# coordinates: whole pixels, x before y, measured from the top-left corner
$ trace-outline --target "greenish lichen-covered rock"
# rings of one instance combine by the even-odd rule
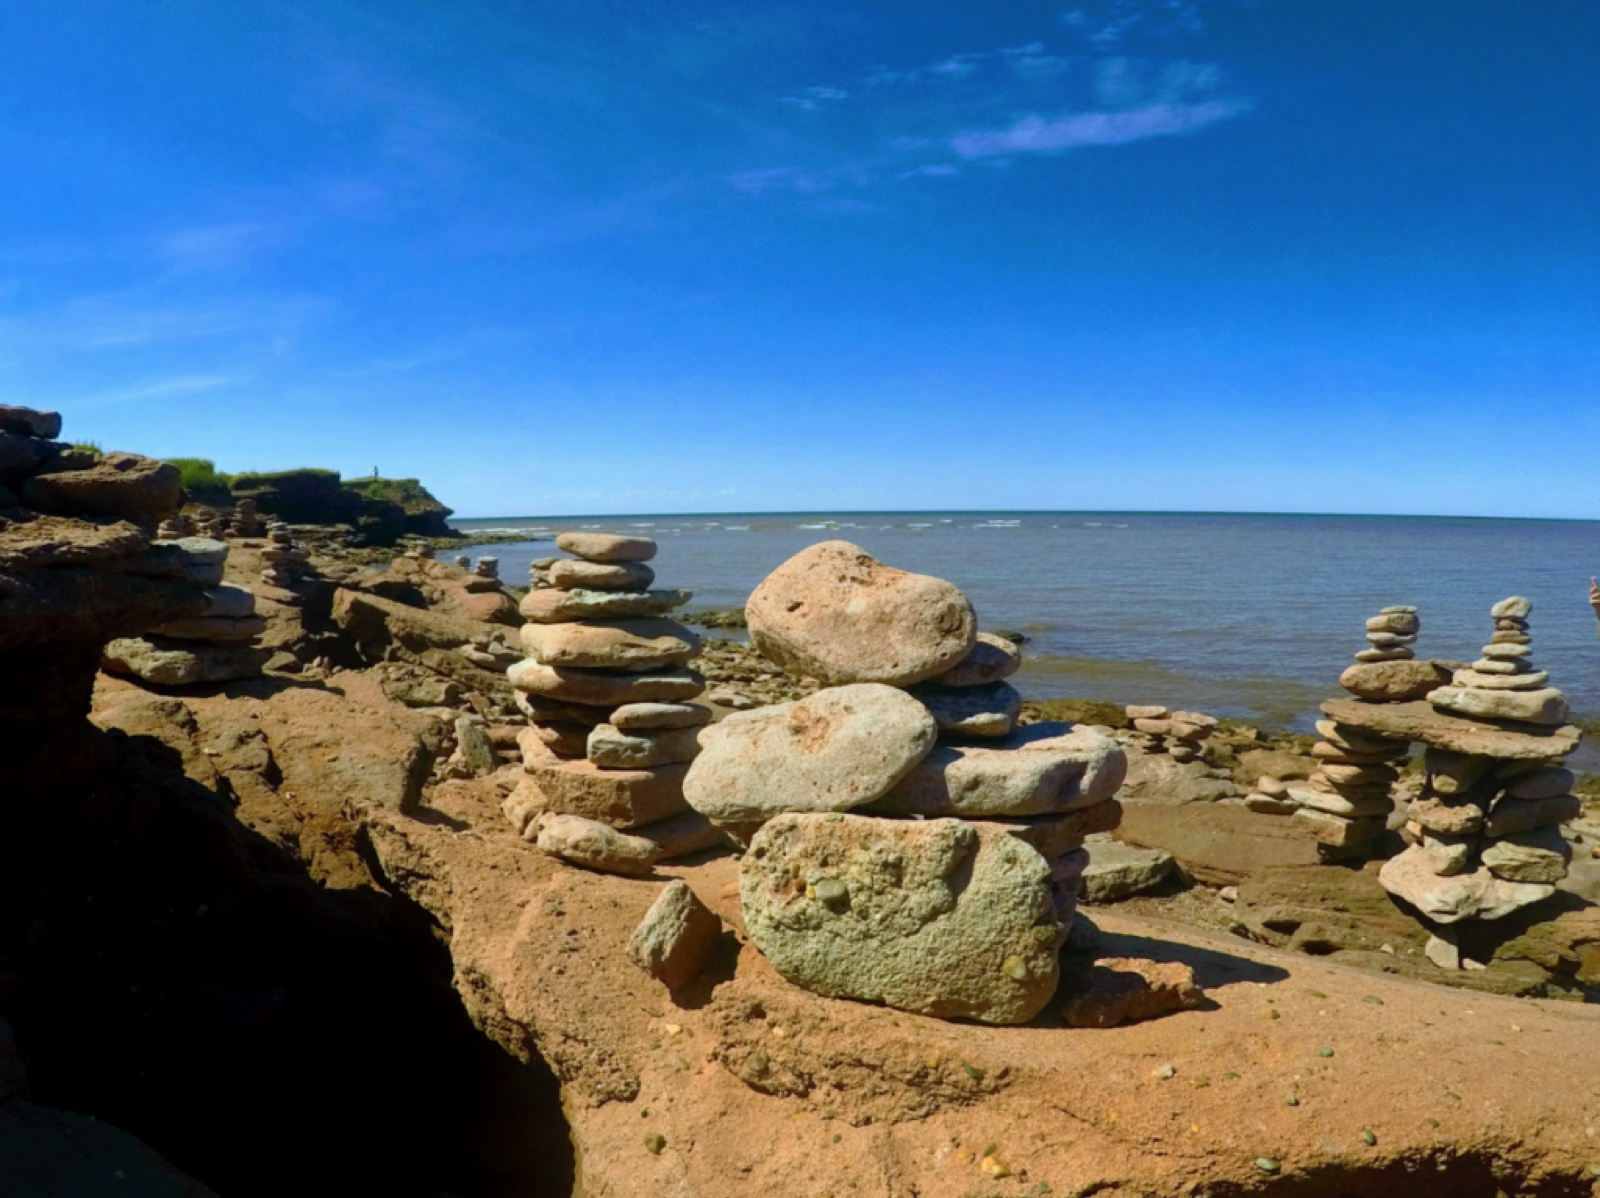
[[[942,1018],[968,1018],[995,1024],[1024,1023],[1044,1007],[1056,988],[1062,929],[1053,910],[1050,867],[1036,851],[1005,832],[952,819],[913,821],[838,814],[784,815],[772,819],[756,834],[741,863],[740,890],[746,927],[753,943],[788,981],[825,996],[859,999]]]

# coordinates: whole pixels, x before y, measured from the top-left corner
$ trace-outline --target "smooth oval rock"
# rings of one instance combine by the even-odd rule
[[[563,589],[582,589],[624,591],[647,591],[656,579],[655,571],[647,565],[634,562],[595,562],[584,560],[557,559],[544,573],[550,586]]]
[[[1572,848],[1557,825],[1545,825],[1490,841],[1480,856],[1484,868],[1497,877],[1510,882],[1555,884],[1565,877],[1573,855]]]
[[[611,714],[610,723],[618,729],[626,731],[638,731],[698,727],[711,722],[712,712],[708,707],[690,703],[635,703],[619,707]]]
[[[1089,806],[1112,797],[1127,775],[1127,755],[1112,737],[1091,728],[1056,723],[1041,723],[1021,728],[991,745],[941,745],[907,773],[906,777],[872,805],[875,812],[931,817],[944,816],[973,817],[1039,815]]]
[[[1514,674],[1497,674],[1481,673],[1469,667],[1454,671],[1452,685],[1469,689],[1492,690],[1541,690],[1549,681],[1549,673],[1542,671]]]
[[[1513,596],[1497,603],[1491,608],[1490,615],[1496,619],[1511,619],[1526,620],[1531,613],[1532,602],[1523,596]]]
[[[634,673],[548,666],[531,658],[509,667],[506,677],[517,690],[571,703],[605,706],[647,701],[672,701],[696,697],[704,690],[705,679],[695,671],[680,667],[666,668]]]
[[[546,813],[539,816],[532,826],[537,847],[542,851],[570,862],[603,872],[634,876],[649,876],[659,855],[659,847],[652,841],[620,831],[597,821],[574,815]]]
[[[1024,1023],[1044,1007],[1056,989],[1062,929],[1055,916],[1048,865],[1038,853],[1012,836],[954,820],[904,821],[857,816],[784,814],[772,819],[756,834],[740,865],[740,897],[749,938],[781,975],[794,984],[825,996],[866,1000],[941,1018],[967,1018],[994,1024]]]
[[[930,752],[938,731],[926,707],[904,692],[882,684],[868,683],[821,690],[804,699],[731,715],[701,734],[702,751],[689,768],[684,794],[691,806],[718,823],[757,823],[783,812],[840,812],[868,803],[886,793]]]
[[[628,619],[595,620],[578,623],[524,624],[519,633],[523,649],[545,665],[584,668],[632,668],[683,664],[701,652],[701,640],[693,631],[674,621],[654,616]]]
[[[990,633],[980,632],[965,658],[954,667],[933,679],[934,683],[949,687],[976,687],[1002,681],[1016,672],[1021,666],[1021,654],[1016,645],[1010,641]]]
[[[556,544],[561,550],[592,562],[606,563],[650,561],[655,557],[658,549],[656,542],[648,538],[598,532],[566,531],[557,535]]]
[[[1569,707],[1563,692],[1553,688],[1527,691],[1517,690],[1484,690],[1443,686],[1426,696],[1434,707],[1470,716],[1547,725],[1564,724],[1569,714]]]
[[[756,648],[786,671],[831,685],[870,682],[904,686],[927,680],[958,666],[972,649],[976,634],[974,613],[964,594],[947,581],[883,566],[855,544],[832,540],[802,550],[766,577],[751,596],[746,607],[747,626]]]
[[[1402,701],[1420,699],[1449,679],[1450,673],[1425,660],[1396,660],[1392,661],[1361,663],[1348,667],[1339,678],[1340,685],[1359,698],[1384,701]]]
[[[692,761],[701,751],[699,728],[689,728],[649,731],[624,732],[609,724],[602,724],[590,731],[586,743],[586,757],[591,763],[604,768],[630,769]]]

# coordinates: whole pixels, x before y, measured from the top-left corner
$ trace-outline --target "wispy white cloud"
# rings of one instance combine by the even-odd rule
[[[248,377],[235,374],[182,374],[156,378],[122,387],[97,392],[60,401],[61,406],[71,409],[84,409],[212,392],[241,385],[249,381]]]
[[[1135,110],[1081,113],[1050,119],[1033,114],[1004,129],[961,133],[951,139],[951,148],[963,159],[1022,153],[1055,153],[1084,147],[1121,145],[1151,138],[1187,133],[1236,117],[1249,110],[1247,102],[1234,100],[1185,105],[1156,104]]]
[[[189,226],[157,237],[157,251],[170,269],[185,273],[227,273],[243,267],[254,257],[278,245],[282,239],[282,226],[257,220]]]

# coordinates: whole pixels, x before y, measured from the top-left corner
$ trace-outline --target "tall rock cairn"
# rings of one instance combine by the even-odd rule
[[[1383,865],[1378,878],[1385,888],[1414,907],[1434,933],[1427,947],[1428,957],[1443,968],[1461,968],[1465,960],[1459,925],[1464,921],[1492,921],[1551,896],[1567,870],[1572,852],[1559,826],[1581,814],[1581,802],[1571,794],[1575,776],[1560,763],[1580,744],[1579,729],[1565,725],[1566,700],[1530,662],[1529,601],[1515,596],[1494,606],[1495,631],[1480,660],[1454,673],[1449,685],[1433,689],[1424,703],[1381,704],[1334,701],[1324,704],[1324,712],[1361,734],[1413,738],[1424,742],[1425,789],[1409,809],[1403,833],[1410,847]]]
[[[262,535],[263,527],[258,511],[256,501],[252,498],[246,497],[239,499],[236,503],[233,516],[227,528],[227,533],[230,537],[241,538],[254,538]]]
[[[1283,798],[1295,805],[1294,820],[1313,833],[1325,858],[1336,859],[1364,854],[1385,831],[1394,806],[1390,791],[1400,775],[1395,763],[1407,758],[1411,742],[1378,735],[1334,721],[1319,721],[1316,726],[1321,739],[1311,748],[1320,765],[1304,787],[1289,786]],[[1340,681],[1351,693],[1370,702],[1399,702],[1418,697],[1417,691],[1435,686],[1440,676],[1430,662],[1416,662],[1413,647],[1422,626],[1415,606],[1391,606],[1366,621],[1367,648],[1355,653],[1356,665],[1346,670]]]
[[[274,600],[285,605],[295,606],[301,603],[301,596],[294,591],[297,570],[309,560],[309,551],[296,545],[289,524],[275,520],[268,528],[268,545],[259,552],[264,566],[260,575],[262,584],[271,589],[269,593]]]
[[[619,873],[648,873],[655,862],[697,851],[724,840],[706,820],[690,811],[683,793],[688,764],[700,750],[700,731],[713,714],[706,706],[690,702],[704,692],[705,680],[687,664],[701,651],[697,635],[665,615],[691,599],[691,591],[652,589],[657,543],[647,538],[588,532],[565,532],[556,543],[573,557],[553,560],[542,582],[521,601],[523,647],[529,656],[506,671],[530,727],[519,737],[526,776],[504,806],[507,815],[523,835],[545,850],[578,864]]]
[[[837,541],[812,546],[778,567],[751,595],[745,614],[752,641],[765,656],[790,674],[819,681],[823,688],[799,700],[732,714],[705,731],[684,787],[690,805],[747,847],[741,865],[741,901],[751,941],[790,982],[825,995],[868,1000],[922,1013],[1005,1024],[1027,1021],[1050,1000],[1059,979],[1059,953],[1070,926],[1088,857],[1082,840],[1121,822],[1115,794],[1126,773],[1126,756],[1110,735],[1057,722],[1017,727],[1021,698],[1006,680],[1021,664],[1015,645],[977,631],[972,605],[947,581],[886,567],[855,545]]]

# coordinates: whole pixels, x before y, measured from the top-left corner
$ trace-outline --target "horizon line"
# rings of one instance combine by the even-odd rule
[[[553,521],[655,519],[704,519],[716,517],[873,516],[935,515],[940,516],[1047,516],[1051,515],[1265,517],[1323,519],[1383,519],[1520,521],[1582,523],[1600,522],[1600,517],[1524,516],[1414,513],[1249,511],[1240,510],[1133,509],[793,509],[762,511],[739,510],[690,512],[573,513],[553,515],[459,516],[453,513],[446,521],[516,521],[548,523]]]

